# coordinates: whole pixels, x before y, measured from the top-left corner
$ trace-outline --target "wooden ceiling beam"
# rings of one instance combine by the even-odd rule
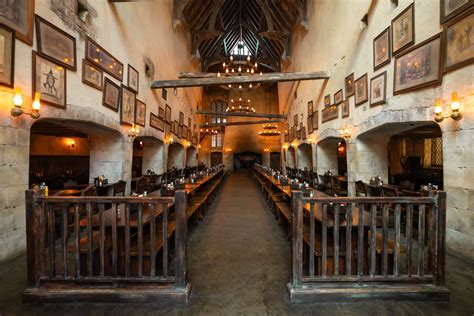
[[[245,121],[229,122],[225,123],[207,124],[202,124],[201,123],[200,128],[212,128],[221,127],[231,126],[252,125],[260,124],[279,123],[284,122],[287,120],[285,119],[273,119],[271,120],[263,120]]]
[[[186,23],[186,19],[184,14],[183,12],[185,8],[191,1],[192,0],[173,0],[173,17],[172,22],[173,30],[176,30],[177,26],[181,24]]]
[[[259,118],[280,119],[286,119],[287,115],[274,114],[256,113],[252,113],[230,112],[224,112],[212,111],[198,110],[194,113],[196,114],[212,116],[225,117],[248,117]]]
[[[206,86],[235,84],[258,83],[289,82],[287,81],[321,80],[326,80],[330,79],[329,72],[323,71],[315,72],[304,73],[300,72],[288,73],[266,73],[261,75],[226,77],[200,78],[169,80],[161,80],[153,81],[149,84],[151,89],[176,88]]]

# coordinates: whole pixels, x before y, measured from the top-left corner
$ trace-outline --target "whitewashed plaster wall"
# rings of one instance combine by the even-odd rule
[[[394,61],[393,56],[390,64],[374,72],[372,58],[373,39],[390,25],[390,21],[409,5],[414,2],[415,12],[415,45],[442,31],[442,27],[439,23],[439,0],[399,0],[396,7],[391,0],[372,1],[368,0],[322,0],[309,2],[309,31],[305,32],[302,28],[297,28],[293,37],[291,63],[286,64],[283,71],[313,71],[326,70],[330,72],[330,79],[325,86],[322,81],[307,81],[296,84],[283,83],[279,84],[280,111],[287,113],[291,124],[294,114],[303,114],[305,123],[307,116],[307,102],[313,100],[315,107],[322,109],[324,95],[330,94],[332,101],[334,93],[343,88],[345,77],[353,72],[356,79],[367,72],[370,86],[370,79],[383,71],[387,71],[387,100],[385,104],[371,108],[367,103],[355,108],[354,97],[349,97],[350,109],[350,117],[344,119],[340,118],[324,123],[319,122],[319,129],[310,135],[314,143],[329,137],[337,137],[339,128],[348,124],[352,136],[347,145],[348,173],[350,192],[355,181],[360,179],[366,181],[377,173],[387,181],[388,176],[386,147],[391,135],[388,131],[383,138],[372,144],[365,137],[357,138],[361,134],[372,131],[385,123],[428,122],[433,121],[433,106],[435,98],[441,98],[447,110],[453,90],[459,94],[464,119],[458,122],[448,119],[440,124],[443,140],[444,170],[444,182],[448,197],[447,224],[447,246],[449,251],[474,260],[474,183],[470,180],[474,175],[474,122],[474,65],[470,65],[444,75],[442,85],[393,96],[393,73]],[[368,26],[361,29],[361,19],[369,10]],[[297,91],[297,99],[293,98]],[[314,161],[320,161],[319,156]]]
[[[199,71],[198,65],[190,62],[190,48],[191,44],[189,32],[183,27],[179,27],[175,32],[172,28],[172,0],[165,0],[145,2],[113,3],[93,0],[89,2],[98,13],[94,23],[96,27],[95,40],[109,52],[124,64],[126,70],[128,62],[140,72],[140,86],[137,98],[147,104],[147,127],[142,129],[142,135],[163,139],[164,134],[148,126],[150,112],[157,114],[159,105],[163,107],[167,102],[172,108],[172,120],[178,120],[179,111],[183,111],[186,118],[192,115],[192,108],[200,102],[202,89],[178,89],[175,96],[173,91],[168,91],[168,101],[161,99],[161,91],[153,91],[148,87],[149,81],[145,79],[144,62],[145,56],[151,59],[156,69],[154,79],[175,79],[181,71]],[[117,131],[116,136],[107,138],[97,136],[91,140],[91,176],[105,173],[112,180],[131,180],[132,142],[127,136],[129,127],[121,126],[119,122],[119,114],[102,106],[102,93],[82,83],[82,61],[85,49],[84,40],[78,33],[67,27],[63,21],[52,11],[48,0],[36,0],[35,13],[67,32],[76,38],[78,71],[67,70],[67,109],[65,110],[43,105],[41,112],[42,118],[57,118],[83,121],[83,126],[98,125]],[[9,115],[13,97],[12,90],[1,87],[0,92],[0,176],[2,180],[0,184],[0,262],[23,252],[25,248],[25,214],[24,193],[28,185],[28,172],[30,144],[30,129],[34,121],[28,117],[13,118]],[[31,105],[32,85],[32,51],[36,49],[36,43],[31,46],[17,40],[15,58],[15,86],[23,88],[24,105]],[[125,70],[123,83],[126,83],[127,74]],[[166,153],[162,164],[166,165]],[[115,83],[119,81],[111,78]]]

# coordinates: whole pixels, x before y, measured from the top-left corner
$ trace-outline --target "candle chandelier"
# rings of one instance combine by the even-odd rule
[[[242,96],[240,92],[240,96],[237,100],[231,99],[231,105],[226,108],[226,112],[236,112],[251,113],[255,113],[255,109],[251,106],[251,101],[250,99],[246,100],[242,99]]]
[[[280,136],[281,134],[281,133],[278,129],[278,128],[277,124],[265,124],[262,126],[263,130],[259,131],[259,135],[262,136],[268,137],[271,136]]]

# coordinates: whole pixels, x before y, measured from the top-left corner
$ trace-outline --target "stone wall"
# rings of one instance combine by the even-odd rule
[[[285,65],[283,71],[329,71],[331,78],[327,83],[320,81],[309,81],[298,83],[279,83],[280,111],[287,113],[290,123],[294,114],[303,114],[303,122],[307,122],[307,101],[313,101],[316,108],[322,109],[324,95],[330,94],[332,101],[335,93],[344,87],[344,78],[354,72],[355,79],[367,73],[369,80],[383,71],[387,72],[387,99],[385,104],[371,107],[366,103],[356,107],[353,96],[349,98],[350,116],[319,124],[319,129],[309,137],[315,144],[329,137],[337,137],[339,128],[348,125],[351,135],[347,145],[349,192],[353,192],[354,182],[359,179],[366,181],[378,173],[387,183],[388,171],[388,160],[387,147],[391,136],[407,128],[407,123],[426,124],[433,122],[433,106],[435,98],[441,98],[447,111],[452,92],[458,92],[464,118],[458,122],[448,119],[439,124],[442,132],[444,164],[444,183],[448,196],[447,225],[447,243],[448,251],[474,260],[474,185],[470,179],[474,172],[474,168],[470,162],[474,160],[474,106],[474,64],[443,75],[442,84],[393,96],[393,77],[394,61],[377,71],[373,71],[373,39],[390,25],[390,21],[414,1],[415,11],[415,45],[442,31],[442,27],[439,23],[440,0],[398,0],[398,7],[393,0],[327,1],[309,1],[309,32],[298,27],[292,39],[292,62]],[[325,155],[317,149],[314,160],[316,169],[320,169],[318,162],[325,160],[319,155]],[[368,12],[368,25],[362,28],[361,19]],[[387,124],[391,125],[381,132],[379,128]]]

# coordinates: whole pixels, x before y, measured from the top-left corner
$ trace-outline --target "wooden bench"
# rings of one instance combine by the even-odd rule
[[[291,228],[292,216],[291,207],[288,202],[276,202],[275,205],[276,211],[279,221],[280,225],[284,223],[283,218],[285,219],[287,226],[287,239],[290,239],[291,235]]]
[[[382,269],[383,244],[383,237],[382,233],[378,232],[376,234],[376,243],[375,247],[376,255],[376,273],[381,273]],[[388,238],[387,243],[387,251],[388,257],[387,255],[388,265],[388,272],[390,275],[393,271],[393,266],[392,264],[394,259],[395,245],[395,240]],[[400,253],[406,253],[406,246],[400,242]],[[371,234],[370,231],[368,235],[370,241]]]
[[[334,240],[332,234],[327,234],[327,275],[334,275]],[[314,254],[316,258],[316,270],[318,275],[322,275],[322,254],[323,250],[321,236],[317,234],[315,234]],[[344,274],[345,251],[345,247],[344,240],[339,240],[339,266],[338,268],[339,274]],[[309,255],[310,239],[310,233],[303,233],[303,241],[307,246],[307,252]],[[354,271],[355,265],[354,257],[352,255],[351,270]],[[309,231],[309,227],[306,227],[307,231]]]

